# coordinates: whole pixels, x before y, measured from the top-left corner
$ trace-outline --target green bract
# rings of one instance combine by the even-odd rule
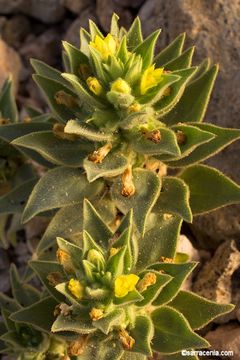
[[[164,256],[169,253],[171,245],[167,243],[161,246],[159,242],[163,236],[158,217],[152,222],[153,228],[146,233],[147,238],[154,231],[155,235],[148,244],[150,255],[146,263],[147,241],[134,229],[132,211],[128,212],[119,225],[116,231],[112,232],[88,200],[84,201],[83,217],[82,246],[79,242],[73,243],[62,238],[57,238],[57,261],[37,260],[32,260],[30,264],[50,293],[60,303],[55,310],[56,318],[51,327],[52,332],[72,339],[68,349],[70,356],[76,354],[79,360],[91,360],[95,358],[103,360],[128,359],[145,359],[155,352],[166,355],[179,352],[184,349],[205,348],[209,346],[208,342],[199,336],[195,331],[201,328],[214,318],[232,310],[233,306],[214,303],[187,291],[181,290],[182,283],[195,267],[196,262],[180,262],[172,244],[172,258]],[[37,314],[32,318],[33,309],[29,308],[28,314],[24,309],[25,319],[30,319],[30,323],[36,326],[39,320]]]
[[[57,302],[52,298],[45,294],[45,296],[39,291],[30,285],[21,280],[15,266],[12,266],[10,271],[11,279],[12,298],[0,293],[0,297],[1,313],[2,319],[0,323],[0,353],[13,355],[20,360],[49,360],[54,359],[58,360],[63,359],[67,352],[67,346],[65,341],[54,335],[48,332],[49,327],[54,318],[53,312]],[[35,309],[41,319],[34,327],[31,322],[31,317],[35,316],[34,311],[29,318],[24,317],[24,312],[29,309]]]

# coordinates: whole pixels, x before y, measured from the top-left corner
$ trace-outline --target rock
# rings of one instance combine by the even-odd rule
[[[51,65],[55,65],[58,57],[60,54],[61,40],[61,36],[59,33],[58,28],[51,28],[43,32],[40,36],[36,36],[32,34],[28,36],[28,37],[23,45],[19,50],[21,55],[29,62],[29,58],[36,58],[45,62]]]
[[[177,248],[177,252],[186,253],[189,257],[189,261],[199,261],[200,257],[199,256],[198,250],[195,249],[192,244],[190,240],[184,235],[180,235],[180,237]],[[183,290],[187,290],[191,291],[192,288],[193,272],[185,281],[183,284],[182,289]]]
[[[1,31],[2,39],[4,40],[11,46],[18,49],[30,31],[30,23],[29,19],[25,16],[21,15],[17,15],[15,16],[14,16],[8,20],[6,20],[3,26]]]
[[[98,17],[100,22],[100,24],[104,30],[104,31],[108,32],[110,28],[111,19],[113,12],[117,13],[120,18],[119,21],[120,26],[123,26],[128,29],[131,24],[132,20],[132,16],[131,12],[127,9],[122,7],[117,4],[112,0],[97,0],[96,11]]]
[[[211,331],[206,335],[206,339],[210,342],[211,346],[210,350],[211,349],[219,351],[231,351],[232,355],[221,357],[223,359],[239,360],[240,358],[240,346],[239,348],[240,340],[240,328],[239,324],[235,323],[220,326],[215,330]]]
[[[239,291],[240,289],[239,281],[240,261],[240,252],[234,240],[231,241],[226,241],[220,245],[214,254],[211,260],[207,261],[197,275],[193,285],[193,291],[210,300],[220,303],[232,303],[236,304],[236,309],[230,313],[218,319],[218,322],[226,322],[237,317],[236,311],[239,311],[240,301]]]
[[[0,89],[9,75],[12,74],[15,91],[17,92],[18,85],[21,68],[22,66],[20,57],[16,51],[12,48],[7,45],[4,41],[0,39],[0,55],[1,53],[0,62]]]
[[[6,251],[0,248],[0,292],[8,292],[10,288],[9,273],[9,271],[8,270],[10,265],[8,257]]]
[[[65,40],[78,47],[79,47],[80,41],[79,35],[79,31],[81,27],[86,28],[88,28],[89,19],[93,20],[93,21],[97,22],[97,20],[94,7],[89,7],[82,11],[78,18],[74,21],[73,22],[68,29],[65,35]]]
[[[143,4],[144,0],[113,0],[116,4],[122,7],[126,7],[137,8]]]
[[[36,0],[14,0],[10,1],[0,0],[0,14],[8,14],[21,13],[26,14],[35,18],[45,23],[49,23],[50,24],[59,22],[63,18],[65,10],[63,4],[63,0],[40,0],[42,1]]]
[[[64,6],[69,10],[74,13],[79,14],[86,8],[94,4],[92,0],[65,0]]]
[[[199,62],[206,57],[210,57],[212,61],[220,64],[220,70],[206,116],[207,120],[218,125],[228,127],[239,127],[240,90],[238,85],[240,81],[239,67],[240,59],[240,42],[239,38],[240,26],[239,18],[240,14],[240,5],[239,0],[228,1],[224,0],[209,1],[205,0],[171,0],[167,1],[161,0],[147,0],[140,10],[139,15],[143,22],[143,31],[145,35],[159,27],[163,29],[159,41],[159,49],[164,47],[180,33],[187,30],[187,37],[186,46],[196,45],[195,62]],[[205,248],[214,248],[223,240],[234,238],[239,234],[240,226],[240,206],[235,205],[226,209],[221,209],[211,214],[203,215],[195,218],[193,225],[196,229],[195,234],[200,233],[199,237],[201,245],[205,235],[206,241]],[[230,146],[221,153],[206,162],[211,165],[216,167],[234,180],[240,183],[239,141]],[[209,247],[208,240],[212,241]]]

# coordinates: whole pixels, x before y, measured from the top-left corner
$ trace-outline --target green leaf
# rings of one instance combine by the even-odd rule
[[[180,99],[184,91],[187,84],[191,79],[194,75],[196,71],[196,67],[192,67],[190,68],[184,69],[176,71],[175,70],[173,74],[179,76],[179,80],[171,84],[169,88],[170,90],[170,94],[168,95],[162,96],[162,97],[159,101],[154,104],[154,109],[158,110],[157,111],[157,116],[161,118],[175,106]]]
[[[225,176],[219,171],[213,168],[209,167],[205,165],[193,165],[188,167],[179,175],[181,179],[183,179],[189,187],[190,191],[190,204],[193,214],[199,214],[211,211],[220,207],[240,202],[240,187],[229,178]]]
[[[80,48],[81,52],[85,54],[88,58],[89,54],[89,42],[91,41],[91,37],[90,35],[84,28],[80,28]]]
[[[182,313],[189,323],[192,329],[199,329],[203,327],[207,324],[214,319],[219,316],[227,313],[234,309],[234,305],[228,304],[219,304],[215,302],[206,299],[191,292],[181,290],[178,294],[169,305],[177,310]]]
[[[62,43],[65,50],[67,54],[69,60],[71,73],[72,73],[75,75],[79,76],[80,64],[88,64],[89,61],[87,56],[73,45],[65,41],[62,42]]]
[[[1,117],[5,119],[9,119],[12,123],[18,121],[18,115],[17,106],[15,100],[13,86],[12,80],[12,76],[10,76],[5,82],[0,92],[0,109]]]
[[[187,156],[199,146],[203,144],[208,143],[215,138],[215,136],[212,132],[202,130],[195,126],[184,124],[180,124],[182,125],[174,125],[172,128],[173,130],[182,132],[186,139],[183,143],[184,144],[179,144],[179,145],[181,152],[181,156],[177,159],[180,159]],[[162,160],[165,162],[169,157],[169,161],[171,161],[171,157],[166,155]]]
[[[154,205],[159,195],[161,186],[161,180],[157,175],[150,171],[138,168],[133,171],[133,182],[136,189],[135,194],[128,198],[124,197],[121,193],[122,184],[121,183],[121,179],[117,179],[113,185],[111,190],[112,198],[119,210],[126,214],[132,207],[134,215],[134,220],[137,226],[138,230],[142,233],[144,233],[146,224],[146,220],[147,216],[150,212]]]
[[[104,38],[104,37],[102,33],[95,23],[90,19],[89,20],[89,28],[91,36],[92,41],[94,41],[97,34],[100,38]]]
[[[84,230],[88,232],[96,242],[106,249],[108,249],[109,243],[108,243],[113,234],[112,232],[104,222],[99,214],[89,201],[86,199],[84,200],[83,221],[83,226]]]
[[[83,232],[83,252],[84,256],[86,255],[89,250],[94,249],[100,252],[101,253],[103,253],[102,247],[98,245],[88,232],[84,229]]]
[[[90,46],[89,48],[90,52],[90,58],[92,65],[93,63],[94,73],[95,73],[98,80],[103,83],[106,84],[108,83],[108,79],[109,79],[105,71],[104,72],[104,68],[101,55],[100,54],[94,47]]]
[[[116,306],[120,306],[120,307],[124,306],[128,304],[135,303],[144,299],[142,295],[136,290],[134,290],[130,292],[125,296],[120,298],[115,297],[114,299],[114,303]]]
[[[72,316],[68,315],[70,316],[59,315],[52,325],[51,331],[54,333],[57,332],[69,331],[72,332],[79,334],[88,334],[92,333],[96,331],[96,329],[91,323],[89,315],[82,312],[80,313],[82,314]],[[85,319],[84,317],[85,314]]]
[[[89,126],[84,125],[75,120],[69,120],[66,125],[64,129],[64,132],[68,134],[74,134],[87,139],[91,141],[102,142],[109,142],[113,140],[113,134],[111,133],[105,133],[96,129],[96,128]]]
[[[154,324],[155,330],[154,339],[153,337],[152,347],[154,350],[164,354],[176,352],[187,349],[192,348],[205,348],[209,346],[208,342],[192,331],[189,324],[182,314],[170,307],[166,306],[163,306],[158,309],[152,312],[151,316]]]
[[[158,85],[148,92],[137,99],[139,103],[144,104],[153,105],[158,103],[165,95],[164,94],[168,89],[171,85],[179,81],[180,81],[181,77],[176,74],[172,73],[170,74],[164,74],[161,76],[161,80]]]
[[[80,304],[73,294],[69,291],[68,286],[68,282],[64,282],[56,285],[55,288],[61,295],[63,295],[65,303],[67,298],[67,301],[74,305],[80,306]]]
[[[29,263],[29,265],[34,271],[40,279],[50,294],[51,295],[58,301],[64,301],[65,299],[54,287],[54,286],[49,283],[48,276],[51,273],[58,273],[60,278],[65,278],[65,273],[64,273],[62,265],[56,262],[51,261],[47,261],[31,260]]]
[[[137,352],[148,356],[152,356],[152,353],[151,342],[154,335],[154,327],[151,319],[147,316],[140,315],[136,317],[134,328],[130,331],[131,336],[136,340],[132,349],[133,352]]]
[[[195,47],[193,46],[184,51],[181,55],[168,62],[168,63],[164,65],[165,70],[172,71],[176,71],[181,69],[185,69],[190,67],[192,62],[192,58],[194,53]]]
[[[36,255],[39,256],[45,251],[51,247],[55,242],[56,238],[60,233],[62,237],[70,239],[73,236],[82,232],[82,209],[83,205],[82,202],[71,206],[67,206],[59,210],[53,217],[40,241],[38,242],[36,250]]]
[[[189,195],[190,195],[188,186],[185,182],[178,178],[174,177],[166,176],[163,180],[160,196],[159,196],[154,208],[154,211],[158,213],[168,213],[177,215],[181,217],[188,222],[192,222],[192,214],[191,209],[189,203]]]
[[[29,134],[16,139],[11,143],[14,145],[23,147],[34,150],[40,154],[44,158],[53,164],[69,166],[74,167],[78,167],[82,166],[84,158],[95,149],[92,144],[88,142],[83,140],[79,140],[71,141],[57,138],[52,131],[42,131]]]
[[[145,306],[153,302],[158,296],[164,286],[171,281],[172,277],[168,275],[159,273],[159,272],[153,270],[149,271],[150,270],[146,270],[139,274],[140,279],[144,278],[145,274],[151,273],[155,275],[156,276],[156,280],[155,284],[151,285],[145,290],[141,292],[141,294],[144,298],[145,299],[139,302],[135,305],[140,307]]]
[[[65,239],[58,237],[57,238],[57,242],[59,249],[66,251],[70,256],[73,264],[76,269],[82,269],[81,264],[82,257],[83,253],[81,248],[68,241],[65,240]]]
[[[15,187],[9,192],[5,195],[0,197],[0,214],[11,214],[15,213],[22,212],[22,211],[27,200],[32,191],[33,188],[36,183],[37,179],[31,179],[29,180],[22,183],[22,184]]]
[[[127,44],[129,51],[131,51],[144,41],[143,40],[141,28],[141,22],[139,18],[140,17],[136,17],[131,26],[126,36],[127,40]]]
[[[126,64],[129,57],[127,45],[127,40],[126,36],[123,36],[123,37],[120,43],[117,53],[116,57],[122,61],[124,65],[125,64]]]
[[[29,198],[23,214],[23,221],[26,222],[39,213],[45,211],[65,206],[73,205],[82,202],[85,197],[91,197],[102,191],[102,184],[99,180],[90,185],[81,170],[64,167],[58,167],[47,172],[39,181],[34,188]]]
[[[165,48],[155,57],[154,62],[156,65],[156,67],[161,67],[167,63],[181,55],[183,46],[185,39],[185,33],[181,34],[175,39]]]
[[[125,135],[134,151],[135,151],[141,154],[152,155],[169,154],[173,156],[180,156],[180,149],[177,143],[176,137],[174,132],[169,129],[164,127],[158,126],[158,130],[159,130],[161,135],[161,139],[159,143],[155,143],[150,140],[145,138],[141,131],[132,130],[125,132]]]
[[[65,79],[69,81],[75,90],[78,96],[82,103],[86,108],[91,110],[96,107],[97,108],[104,108],[104,105],[87,91],[81,83],[79,78],[73,74],[63,73],[62,76]],[[67,120],[68,120],[74,117],[73,116],[69,116]]]
[[[11,313],[16,311],[20,309],[20,305],[18,304],[16,300],[8,296],[3,293],[0,293],[0,303],[1,309],[7,310],[7,311],[11,312]]]
[[[185,90],[183,95],[178,103],[174,109],[165,116],[164,120],[168,125],[173,124],[180,122],[200,122],[203,120],[208,104],[213,87],[217,74],[219,66],[215,65],[199,78],[192,82]]]
[[[108,271],[113,275],[111,276],[115,277],[124,273],[124,263],[126,250],[126,246],[124,246],[114,255],[113,255],[108,259],[107,264],[107,271]]]
[[[105,334],[108,335],[109,332],[113,330],[114,327],[120,327],[123,322],[124,322],[125,318],[125,313],[123,309],[119,308],[113,310],[107,314],[102,318],[100,320],[94,321],[93,322],[93,326],[100,330]]]
[[[159,306],[167,303],[173,299],[178,293],[181,286],[190,273],[191,273],[197,264],[196,262],[182,263],[178,264],[174,263],[160,262],[162,263],[157,263],[149,266],[149,268],[158,271],[162,270],[168,275],[172,276],[172,280],[163,288],[158,297],[154,302],[154,305]]]
[[[211,60],[208,58],[207,58],[203,60],[198,67],[198,70],[194,76],[192,80],[193,81],[194,81],[199,78],[208,71],[211,65]]]
[[[145,355],[138,353],[136,353],[128,351],[124,351],[124,353],[122,357],[121,356],[121,360],[147,360],[147,357]]]
[[[157,262],[162,257],[173,258],[175,254],[177,243],[178,238],[180,234],[182,219],[178,216],[173,215],[173,216],[165,218],[163,214],[159,214],[157,217],[156,225],[145,233],[144,236],[139,243],[139,247],[138,260],[136,265],[137,269],[143,269],[150,264]],[[145,250],[147,247],[148,251]],[[151,246],[148,245],[151,244]]]
[[[122,174],[127,167],[128,166],[128,162],[126,158],[120,154],[108,154],[102,163],[95,163],[87,159],[84,160],[84,162],[83,166],[86,172],[88,181],[91,183],[97,179],[103,177],[113,177]]]
[[[144,70],[153,63],[154,51],[156,43],[161,31],[160,30],[156,30],[156,31],[149,35],[144,41],[137,45],[138,46],[134,48],[134,53],[141,55],[141,56],[143,60],[143,70]]]
[[[31,325],[35,328],[41,331],[45,331],[50,332],[52,324],[54,320],[54,310],[57,304],[56,300],[51,297],[47,297],[39,301],[12,314],[10,317],[14,321]]]
[[[28,134],[40,131],[44,131],[51,130],[53,125],[49,123],[35,122],[32,122],[28,123],[23,123],[9,124],[1,126],[0,127],[0,138],[7,142],[12,142],[13,140]]]
[[[191,165],[198,162],[205,160],[210,157],[214,155],[220,151],[225,147],[240,138],[240,130],[236,129],[226,128],[219,127],[215,125],[203,123],[191,123],[193,126],[198,128],[203,131],[210,132],[216,136],[211,141],[206,144],[199,145],[198,147],[191,152],[188,156],[181,159],[169,162],[168,165],[172,167],[178,167]]]
[[[65,105],[61,104],[57,104],[56,100],[55,99],[56,93],[60,92],[58,91],[63,91],[67,94],[73,96],[76,100],[76,95],[69,88],[65,86],[64,81],[63,82],[63,83],[60,82],[41,75],[36,74],[32,76],[34,80],[38,86],[42,91],[49,105],[49,106],[59,121],[64,122],[76,116],[76,111],[73,111],[73,108],[66,107]],[[79,108],[79,113],[80,111],[80,106]]]
[[[16,266],[13,264],[11,264],[10,271],[11,288],[13,296],[20,305],[24,307],[31,305],[35,302],[37,302],[40,298],[41,293],[36,289],[30,285],[28,284],[22,283],[22,282],[19,277]]]
[[[110,32],[113,36],[118,37],[119,35],[119,28],[118,24],[119,16],[115,13],[114,12],[111,19],[111,23]]]

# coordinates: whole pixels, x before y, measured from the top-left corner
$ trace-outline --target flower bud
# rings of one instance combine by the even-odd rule
[[[103,92],[103,88],[99,81],[96,77],[88,77],[86,81],[88,86],[91,92],[92,91],[95,95],[100,96]]]
[[[93,249],[91,249],[88,251],[87,260],[96,266],[99,272],[105,268],[105,261],[104,257],[100,251]]]
[[[176,135],[177,139],[177,143],[180,145],[184,145],[186,143],[187,137],[183,132],[184,131],[178,130],[177,129]]]
[[[64,250],[60,249],[58,249],[57,252],[57,258],[59,262],[63,267],[65,270],[66,271],[71,273],[75,271],[71,258],[70,254]]]
[[[157,279],[156,276],[156,274],[154,273],[148,272],[150,273],[145,274],[143,278],[139,281],[137,285],[137,289],[139,292],[143,292],[144,291],[150,286],[155,284]]]
[[[135,102],[128,107],[128,111],[131,113],[138,112],[141,110],[141,105],[139,103]]]
[[[87,344],[88,338],[88,336],[86,335],[82,335],[76,340],[74,340],[71,342],[70,343],[67,351],[69,356],[73,357],[81,355],[84,351]]]
[[[116,80],[112,83],[111,87],[111,91],[114,91],[125,94],[130,94],[131,92],[131,88],[128,83],[124,80],[120,78]]]
[[[78,280],[71,278],[68,284],[68,289],[74,296],[76,298],[79,300],[83,297],[84,289],[83,285]]]

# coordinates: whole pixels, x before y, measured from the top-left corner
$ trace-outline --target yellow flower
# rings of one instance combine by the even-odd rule
[[[114,81],[111,87],[111,91],[114,91],[125,94],[130,94],[131,92],[131,88],[128,83],[124,80],[120,78],[119,78],[115,81]]]
[[[119,252],[121,248],[116,248],[112,247],[111,249],[110,247],[110,256],[114,256],[115,255]]]
[[[103,90],[103,88],[98,79],[94,77],[88,77],[86,81],[89,88],[94,94],[98,96],[102,94]]]
[[[98,35],[96,35],[94,41],[91,41],[90,44],[93,47],[100,53],[102,58],[106,61],[109,55],[113,55],[116,53],[117,47],[117,42],[113,37],[111,34],[109,34],[103,39]]]
[[[71,278],[68,284],[68,288],[71,293],[78,299],[81,299],[83,295],[84,289],[83,285],[78,280]]]
[[[134,274],[131,274],[127,275],[121,275],[116,278],[115,283],[115,296],[118,297],[123,297],[127,295],[127,294],[135,289],[135,285],[136,285],[139,279],[140,278],[136,275]]]
[[[141,78],[140,87],[140,91],[141,95],[143,95],[150,89],[158,85],[161,79],[163,71],[163,68],[159,68],[155,69],[155,65],[151,65],[150,67],[145,70]]]

